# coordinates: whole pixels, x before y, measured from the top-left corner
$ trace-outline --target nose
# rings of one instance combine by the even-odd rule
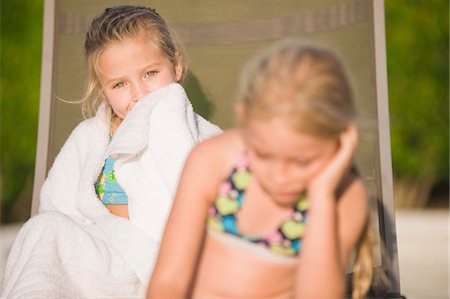
[[[133,85],[132,96],[132,100],[136,102],[140,100],[142,98],[148,93],[150,92],[144,82],[141,82],[139,81],[134,84]]]
[[[287,192],[298,192],[302,190],[306,187],[306,181],[305,172],[296,168],[295,166],[290,163],[286,161],[278,161],[273,164],[271,168],[271,176],[270,176],[272,188],[278,192],[284,193]]]
[[[286,162],[282,161],[276,161],[272,166],[272,178],[275,185],[281,186],[285,184],[289,179],[289,167]]]

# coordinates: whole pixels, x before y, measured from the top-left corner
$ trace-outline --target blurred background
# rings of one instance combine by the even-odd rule
[[[408,298],[448,298],[448,247],[447,224],[449,200],[449,0],[385,0],[386,44],[387,56],[392,164],[400,270],[401,291]],[[43,0],[1,0],[0,5],[0,106],[0,222],[0,244],[7,251],[10,241],[21,224],[29,218],[32,198],[37,137],[42,46]],[[81,82],[73,82],[79,87]]]

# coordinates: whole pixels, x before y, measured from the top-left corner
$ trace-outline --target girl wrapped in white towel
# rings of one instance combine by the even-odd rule
[[[181,84],[187,70],[182,49],[166,22],[154,9],[134,6],[120,6],[107,9],[93,20],[86,35],[85,48],[89,76],[83,104],[83,112],[96,111],[94,116],[83,121],[74,129],[58,155],[41,190],[39,213],[27,221],[17,236],[8,258],[2,289],[1,298],[141,298],[152,271],[160,240],[184,160],[195,143],[221,132],[219,128],[195,113]]]

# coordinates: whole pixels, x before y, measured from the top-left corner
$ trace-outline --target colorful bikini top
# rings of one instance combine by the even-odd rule
[[[99,199],[106,205],[113,204],[128,204],[128,197],[127,195],[117,181],[114,171],[114,166],[115,158],[109,155],[106,159],[103,167],[95,184],[95,190]]]
[[[112,156],[108,156],[105,160],[104,165],[94,186],[97,197],[101,200],[103,204],[108,205],[128,204],[128,196],[119,184],[115,176],[114,168],[114,164],[116,159]],[[111,118],[109,130],[109,142],[111,142],[113,134],[112,132],[114,117],[114,112],[111,107],[111,112],[113,116]]]
[[[208,219],[208,227],[220,232],[228,233],[249,242],[264,246],[271,252],[281,255],[291,257],[296,257],[301,247],[301,240],[304,234],[308,202],[305,194],[302,194],[292,209],[292,216],[281,223],[277,230],[266,235],[256,236],[245,235],[238,231],[237,216],[244,201],[246,188],[250,180],[251,175],[246,157],[244,155],[234,167],[230,175],[220,186],[218,196],[213,203],[210,208]]]

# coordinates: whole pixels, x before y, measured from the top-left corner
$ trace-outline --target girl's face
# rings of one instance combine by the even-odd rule
[[[267,193],[280,205],[292,205],[298,198],[299,194],[307,188],[311,180],[320,172],[333,156],[338,147],[338,143],[337,139],[328,139],[318,138],[311,135],[299,133],[290,127],[286,121],[281,117],[275,117],[268,120],[256,119],[248,120],[243,130],[244,138],[248,152],[248,156],[252,174],[257,180],[262,189]]]
[[[172,63],[168,58],[164,56],[148,41],[142,37],[137,37],[121,41],[114,42],[106,48],[99,58],[100,80],[105,98],[120,119],[124,119],[130,109],[145,95],[169,84],[178,81],[181,76],[181,67]]]

